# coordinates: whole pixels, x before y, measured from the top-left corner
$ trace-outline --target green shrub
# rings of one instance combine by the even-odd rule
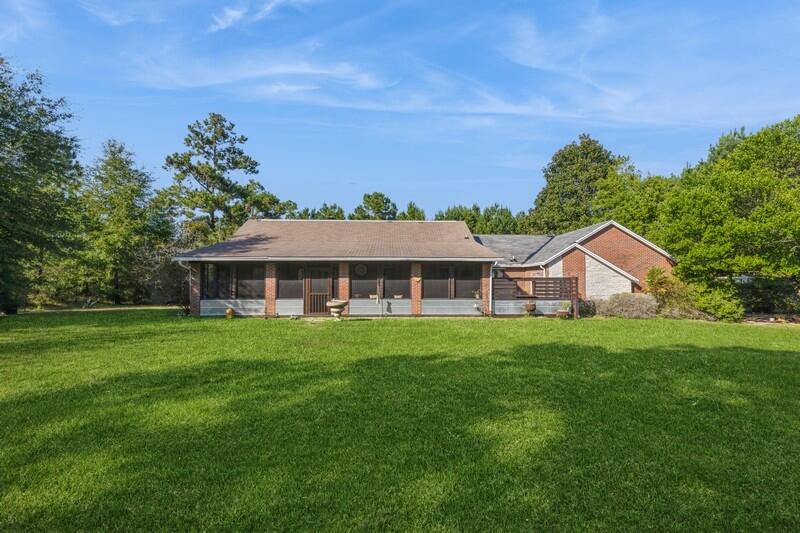
[[[662,268],[654,267],[648,273],[645,279],[646,285],[645,292],[655,297],[658,304],[658,314],[670,318],[680,318],[710,320],[738,320],[743,316],[744,308],[736,290],[733,285],[720,285],[713,287],[697,284],[688,284],[669,274]]]
[[[611,296],[607,299],[594,301],[596,314],[600,316],[631,318],[651,318],[656,316],[658,307],[656,299],[652,295],[637,293],[619,293]]]
[[[578,304],[579,314],[580,317],[591,317],[596,315],[596,305],[594,301],[588,300],[579,300]]]
[[[792,314],[800,312],[800,295],[797,284],[792,279],[771,279],[758,277],[735,284],[745,309],[749,312],[762,313],[771,313]]]
[[[691,288],[686,284],[674,276],[667,274],[663,268],[657,267],[653,267],[649,271],[645,279],[645,287],[644,292],[655,297],[658,304],[658,309],[660,313],[694,310],[694,308]]]
[[[732,284],[721,284],[712,287],[697,284],[692,286],[692,291],[694,303],[697,309],[708,313],[721,320],[728,321],[733,321],[740,320],[744,314],[744,307],[736,289]]]

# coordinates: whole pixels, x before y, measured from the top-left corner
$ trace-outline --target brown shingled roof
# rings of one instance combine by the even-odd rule
[[[460,221],[347,221],[325,220],[263,220],[253,219],[247,221],[231,238],[221,243],[201,248],[181,254],[176,260],[237,260],[260,259],[293,260],[394,259],[436,260],[441,259],[487,261],[499,259],[498,254],[476,242],[465,223]]]

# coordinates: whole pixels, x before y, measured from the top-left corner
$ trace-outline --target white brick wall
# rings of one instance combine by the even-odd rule
[[[561,257],[548,266],[548,273],[549,277],[563,277],[563,270]]]
[[[630,280],[592,257],[586,254],[586,295],[588,299],[599,298],[607,298],[613,294],[622,293],[628,293],[632,291],[632,285]]]

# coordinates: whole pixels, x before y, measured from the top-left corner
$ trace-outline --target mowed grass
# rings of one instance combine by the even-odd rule
[[[172,309],[29,314],[0,320],[0,530],[140,529],[401,530],[538,530],[542,529],[793,530],[800,528],[800,328],[656,320],[448,319],[312,321],[179,318]]]

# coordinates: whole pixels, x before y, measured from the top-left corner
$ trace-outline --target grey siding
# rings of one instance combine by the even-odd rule
[[[298,316],[302,315],[304,311],[303,300],[301,299],[276,299],[276,314],[279,316],[289,316],[294,315]]]
[[[493,303],[493,310],[495,315],[502,316],[525,315],[525,301],[521,300],[495,300]],[[563,301],[555,300],[536,300],[536,306],[535,315],[555,314],[561,307]],[[571,304],[567,299],[566,304]]]
[[[200,316],[215,316],[224,315],[228,308],[232,308],[236,315],[251,316],[263,316],[265,313],[265,301],[262,299],[204,299],[200,301]]]
[[[479,316],[482,315],[482,301],[475,299],[422,299],[421,314],[426,315],[433,316],[437,315],[442,316],[469,315]]]
[[[348,309],[350,316],[405,316],[411,314],[411,299],[385,299],[378,301],[370,299],[351,299],[349,305]]]

